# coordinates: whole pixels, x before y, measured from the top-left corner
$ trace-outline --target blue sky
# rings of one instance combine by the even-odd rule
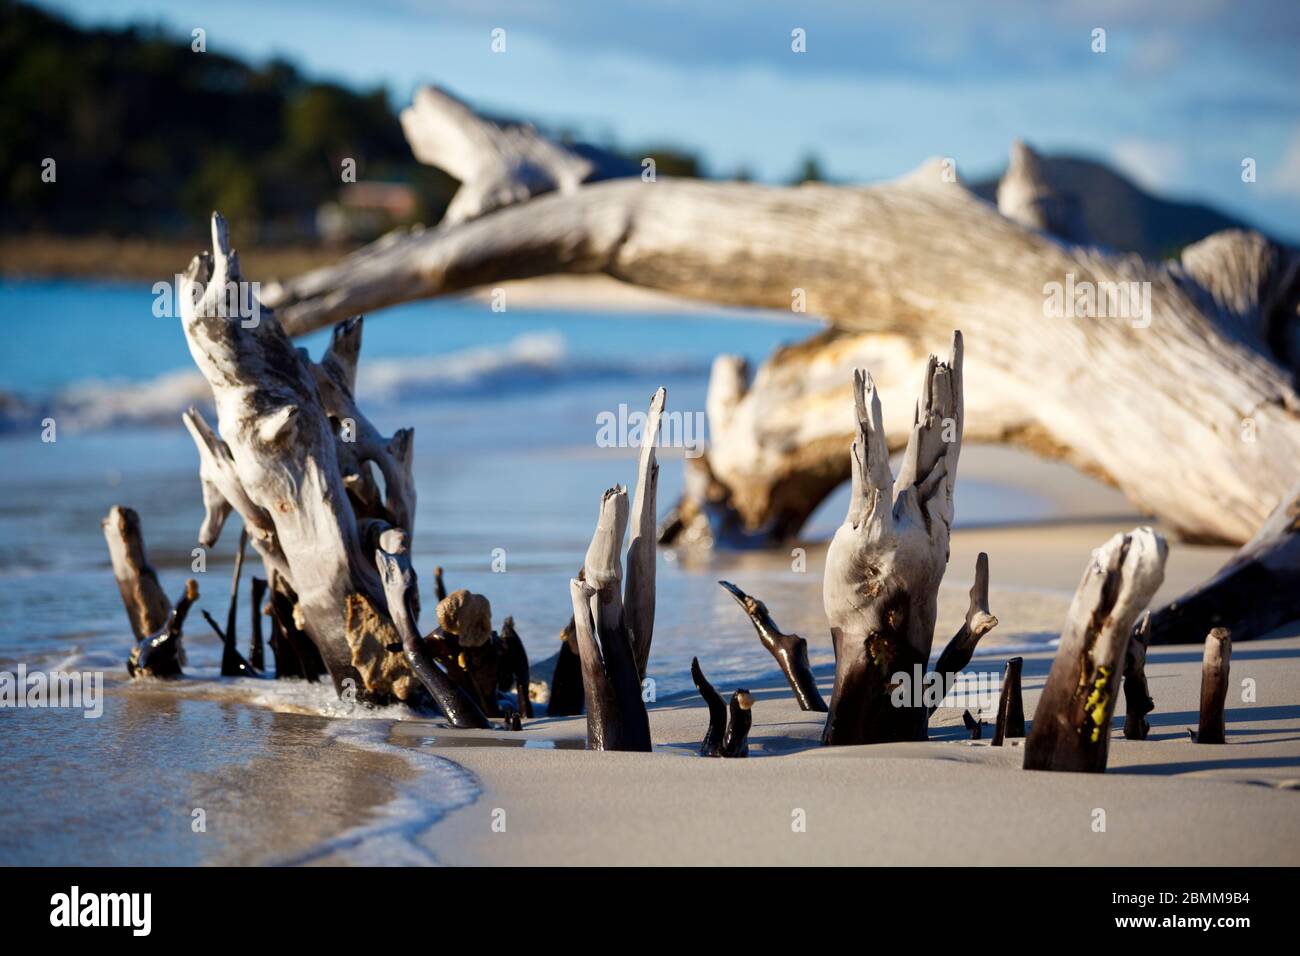
[[[967,0],[771,3],[760,0],[514,0],[275,0],[48,0],[43,4],[85,23],[157,22],[185,35],[203,26],[209,48],[257,60],[281,54],[311,74],[366,86],[385,85],[402,105],[419,83],[437,82],[481,107],[575,130],[586,137],[631,145],[672,144],[699,150],[717,175],[744,167],[762,180],[779,181],[791,175],[805,154],[815,152],[832,178],[864,182],[900,175],[930,156],[954,156],[964,177],[981,177],[1003,166],[1009,142],[1018,135],[1043,150],[1105,159],[1154,192],[1206,201],[1283,237],[1300,238],[1300,3],[1295,0]],[[791,30],[806,30],[807,53],[791,52]],[[1256,160],[1257,182],[1242,183],[1241,162]],[[506,52],[492,53],[489,34],[505,29]],[[1106,30],[1106,52],[1092,52],[1092,31]]]

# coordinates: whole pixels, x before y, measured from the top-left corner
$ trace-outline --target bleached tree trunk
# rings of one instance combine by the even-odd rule
[[[278,592],[296,597],[291,616],[312,639],[339,691],[351,690],[362,700],[419,700],[421,684],[439,704],[441,687],[426,679],[428,669],[411,667],[411,649],[395,626],[376,565],[378,546],[396,519],[410,522],[414,513],[409,430],[382,440],[351,399],[360,334],[360,321],[342,323],[319,366],[294,347],[272,311],[259,306],[244,284],[224,220],[213,214],[213,253],[195,257],[186,275],[191,287],[182,293],[182,324],[193,358],[213,389],[220,436],[192,409],[184,417],[199,450],[206,512],[201,538],[206,547],[215,542],[231,509],[238,512],[267,570],[276,576]],[[385,473],[385,499],[381,504],[373,492],[372,461]]]
[[[1132,500],[1192,539],[1243,542],[1253,534],[1292,483],[1300,446],[1300,408],[1289,365],[1297,286],[1296,255],[1250,233],[1215,236],[1186,250],[1181,263],[1159,264],[1064,243],[1005,216],[951,179],[945,166],[931,162],[900,181],[866,188],[806,184],[796,188],[691,181],[620,179],[575,186],[414,235],[393,237],[338,263],[268,290],[290,334],[306,332],[354,314],[413,298],[445,295],[485,284],[552,273],[604,273],[634,284],[731,305],[786,309],[801,289],[809,312],[829,319],[835,331],[775,354],[751,382],[738,380],[725,421],[712,421],[708,466],[745,533],[775,539],[795,533],[825,493],[848,476],[835,451],[853,431],[847,416],[824,414],[844,392],[845,369],[869,363],[885,391],[890,372],[864,360],[875,349],[925,354],[959,321],[975,346],[968,358],[981,397],[970,440],[1004,441],[1068,461],[1118,486]],[[1045,315],[1046,286],[1070,283],[1081,291],[1123,282],[1150,290],[1149,312],[1138,317]],[[900,446],[907,426],[890,422],[890,445]]]

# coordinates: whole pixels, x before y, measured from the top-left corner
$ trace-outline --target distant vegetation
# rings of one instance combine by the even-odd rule
[[[292,64],[278,60],[256,67],[217,52],[193,53],[189,41],[152,28],[84,29],[50,12],[20,2],[0,2],[0,231],[155,237],[195,235],[212,209],[220,208],[248,242],[297,242],[316,238],[317,211],[341,193],[343,160],[354,158],[358,180],[407,183],[416,198],[407,220],[431,223],[440,218],[456,187],[455,180],[414,160],[403,136],[394,106],[383,89],[362,92],[304,77]],[[698,158],[675,149],[623,151],[637,160],[652,155],[662,175],[695,176],[702,172]],[[41,181],[44,159],[55,160],[55,185]]]

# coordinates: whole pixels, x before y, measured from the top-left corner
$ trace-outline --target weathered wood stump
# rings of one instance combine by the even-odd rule
[[[1054,662],[1038,703],[1025,745],[1024,769],[1093,772],[1104,772],[1107,760],[1110,727],[1134,622],[1163,580],[1167,548],[1164,539],[1149,528],[1139,528],[1126,534],[1117,534],[1094,553],[1073,599]]]
[[[1226,628],[1214,628],[1206,637],[1203,659],[1199,722],[1196,742],[1202,744],[1224,744],[1226,740],[1225,715],[1224,710],[1229,681],[1231,650],[1231,634]]]

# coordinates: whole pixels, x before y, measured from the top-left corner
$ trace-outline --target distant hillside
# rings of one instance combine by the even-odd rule
[[[189,36],[170,35],[157,28],[85,29],[58,15],[16,0],[0,0],[0,234],[99,235],[157,238],[202,235],[210,210],[222,209],[244,241],[282,243],[316,239],[321,207],[340,198],[343,160],[355,160],[357,180],[406,184],[415,201],[401,204],[395,220],[434,223],[441,217],[457,185],[447,175],[414,160],[384,89],[361,91],[304,77],[292,63],[276,60],[256,67],[216,51],[194,52]],[[699,161],[687,152],[645,148],[630,155],[655,156],[663,173],[698,175]],[[55,160],[55,183],[41,180],[45,158]]]
[[[359,93],[335,84],[309,81],[290,64],[275,60],[257,69],[218,52],[194,52],[189,37],[174,37],[150,28],[86,30],[46,11],[22,3],[0,0],[0,206],[4,207],[3,231],[161,235],[191,230],[214,208],[223,208],[238,227],[257,229],[265,239],[311,236],[317,207],[340,190],[342,160],[355,159],[358,178],[402,180],[419,186],[418,218],[437,218],[455,186],[446,176],[414,162],[384,90]],[[56,161],[54,184],[41,180],[42,164],[47,157]]]
[[[1149,258],[1174,257],[1184,246],[1225,228],[1255,228],[1205,205],[1163,199],[1147,192],[1117,172],[1100,162],[1070,157],[1042,157],[1043,167],[1050,184],[1061,192],[1076,195],[1080,206],[1089,241],[1121,250],[1139,253]],[[979,195],[996,203],[997,178],[972,183],[971,189]]]

